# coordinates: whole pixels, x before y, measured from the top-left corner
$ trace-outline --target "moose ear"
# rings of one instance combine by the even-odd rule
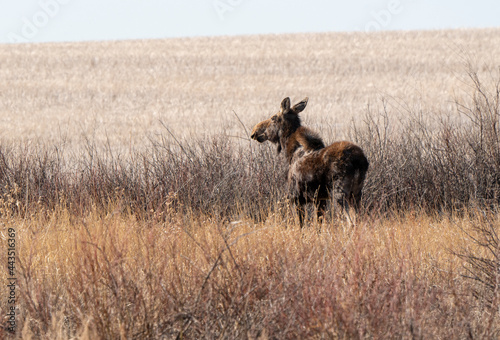
[[[282,101],[281,106],[282,112],[285,112],[289,110],[291,105],[290,103],[290,99],[291,98],[287,97]]]
[[[302,112],[305,108],[308,102],[308,97],[307,97],[300,102],[294,105],[292,109],[294,112],[298,114],[298,113]]]

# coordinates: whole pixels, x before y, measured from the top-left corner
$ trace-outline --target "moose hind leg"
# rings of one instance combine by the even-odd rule
[[[361,208],[361,204],[362,192],[360,189],[359,191],[352,194],[352,204],[355,210],[356,214],[359,214]]]
[[[351,181],[349,177],[340,179],[335,183],[334,188],[334,197],[337,203],[341,209],[348,222],[351,224],[353,223],[350,213],[350,205],[355,205],[352,202]]]
[[[357,215],[360,213],[361,207],[362,191],[366,174],[366,172],[358,169],[355,173],[352,182],[353,183],[351,197],[354,208]]]
[[[316,203],[317,215],[317,219],[318,223],[322,223],[324,219],[325,211],[326,213],[327,200],[323,200],[318,200]]]
[[[303,205],[298,204],[296,205],[296,209],[299,219],[299,223],[301,228],[303,227],[305,214],[305,210]]]
[[[299,223],[301,228],[303,227],[305,215],[305,200],[300,198],[294,198],[294,202],[296,207],[296,211],[298,215],[299,219]]]

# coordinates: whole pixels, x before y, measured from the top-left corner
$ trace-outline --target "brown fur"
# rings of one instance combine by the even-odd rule
[[[296,204],[301,226],[303,225],[304,211],[303,206],[308,203],[316,204],[318,218],[323,216],[327,201],[333,197],[340,206],[348,213],[350,205],[359,210],[364,181],[369,164],[361,148],[350,142],[345,141],[333,143],[326,148],[320,137],[308,128],[302,126],[298,114],[307,106],[307,98],[290,108],[290,98],[285,98],[281,105],[281,111],[269,119],[257,124],[252,131],[252,138],[262,142],[268,140],[279,145],[278,152],[284,150],[286,158],[289,164],[288,179],[290,197]]]

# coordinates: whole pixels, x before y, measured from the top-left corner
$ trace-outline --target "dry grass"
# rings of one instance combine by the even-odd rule
[[[5,245],[9,226],[17,230],[18,331],[10,335],[0,328],[0,337],[47,339],[173,338],[270,339],[323,338],[496,338],[500,336],[500,263],[499,258],[500,152],[500,78],[495,61],[499,30],[475,30],[369,34],[329,34],[103,43],[0,46],[0,76],[8,80],[0,86],[0,208],[1,242]],[[364,194],[364,213],[353,228],[332,213],[321,227],[310,219],[308,228],[301,230],[286,200],[285,167],[272,146],[254,144],[231,136],[246,137],[242,123],[247,127],[276,110],[283,96],[315,98],[304,114],[306,125],[318,129],[328,142],[344,136],[362,145],[371,163]],[[1,299],[0,308],[4,316],[8,303]],[[0,263],[7,263],[7,252],[0,253]],[[7,271],[0,271],[0,282],[7,280]]]
[[[413,336],[427,338],[462,338],[470,334],[482,338],[498,335],[498,316],[469,293],[473,284],[459,276],[464,262],[447,250],[470,246],[462,230],[470,231],[475,224],[483,222],[480,217],[460,218],[442,218],[417,215],[410,212],[390,218],[368,218],[353,229],[342,224],[324,226],[319,234],[314,227],[302,231],[296,226],[287,226],[277,217],[256,225],[248,220],[220,223],[203,216],[170,215],[168,223],[145,223],[130,215],[92,213],[76,218],[63,209],[54,212],[52,216],[35,216],[28,220],[13,218],[3,222],[18,228],[20,251],[21,319],[27,318],[21,325],[24,339],[37,334],[50,339],[71,337],[90,338],[158,338],[162,336],[192,338],[308,338],[312,337],[357,338],[404,338]]]

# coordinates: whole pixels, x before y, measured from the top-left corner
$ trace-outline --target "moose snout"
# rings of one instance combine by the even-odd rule
[[[253,133],[251,136],[252,139],[256,140],[260,143],[262,143],[266,140],[263,134]]]

